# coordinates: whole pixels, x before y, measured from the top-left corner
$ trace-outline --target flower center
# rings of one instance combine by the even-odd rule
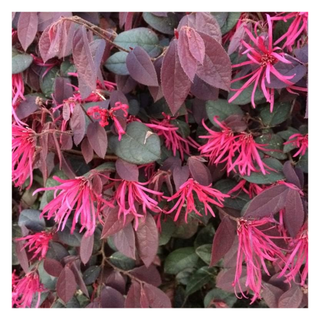
[[[276,60],[272,55],[268,54],[263,54],[261,57],[260,61],[260,65],[264,67],[268,65],[266,64],[273,64],[277,61]]]

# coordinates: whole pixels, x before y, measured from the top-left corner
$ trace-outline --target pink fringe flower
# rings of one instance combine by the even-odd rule
[[[20,187],[25,183],[26,179],[30,177],[30,182],[28,188],[30,188],[32,184],[33,180],[33,164],[35,156],[36,150],[36,133],[32,129],[19,125],[13,124],[12,127],[12,180],[16,187]]]
[[[254,109],[255,107],[254,97],[258,85],[260,86],[266,99],[270,104],[270,112],[273,112],[274,100],[274,88],[266,88],[266,81],[270,84],[270,75],[272,74],[285,83],[292,86],[294,84],[288,80],[293,79],[294,75],[288,76],[282,75],[274,68],[274,64],[279,61],[280,61],[286,64],[291,64],[291,62],[285,58],[282,52],[279,53],[275,52],[282,49],[278,47],[273,47],[272,28],[272,22],[270,16],[267,15],[268,31],[268,37],[262,36],[258,36],[256,28],[255,29],[255,37],[248,28],[244,25],[245,31],[253,43],[253,46],[243,40],[241,41],[244,47],[248,49],[242,53],[246,54],[249,60],[232,66],[234,68],[252,65],[252,72],[244,76],[232,80],[232,83],[248,78],[249,78],[241,88],[233,91],[237,91],[232,98],[230,98],[228,102],[230,103],[236,99],[242,92],[252,84],[254,84],[251,99],[251,103]]]
[[[247,182],[246,180],[242,179],[235,187],[230,190],[229,190],[228,194],[230,194],[234,193],[238,191],[242,191],[249,195],[250,200],[267,188],[264,185],[260,186],[258,184],[254,183],[249,183],[248,181],[249,186],[246,188],[245,186]],[[231,196],[234,198],[237,196]]]
[[[176,126],[170,123],[170,120],[175,119],[170,117],[170,116],[163,113],[164,119],[160,121],[152,119],[150,124],[144,124],[148,127],[154,130],[159,136],[163,136],[164,142],[166,147],[170,150],[172,150],[174,156],[176,156],[177,151],[179,151],[182,161],[184,158],[184,154],[190,155],[190,147],[199,148],[199,144],[190,137],[184,138],[178,133],[179,128]]]
[[[17,73],[19,74],[13,74],[12,77],[12,105],[14,108],[15,109],[17,107],[21,100],[26,100],[24,96],[24,83],[22,77],[22,73]]]
[[[295,157],[299,155],[303,156],[308,148],[308,134],[302,135],[301,133],[297,133],[290,136],[288,141],[285,142],[284,145],[291,144],[293,144],[296,148],[300,148],[299,149],[293,156]]]
[[[53,238],[53,234],[49,232],[43,231],[38,233],[15,239],[17,240],[15,241],[26,241],[26,242],[22,248],[25,249],[23,248],[29,247],[28,253],[29,252],[34,252],[34,253],[31,259],[33,259],[38,256],[38,259],[41,260],[45,258],[47,252],[49,247],[49,243],[52,239]]]
[[[217,190],[211,187],[211,183],[209,186],[204,186],[200,184],[196,181],[190,177],[185,183],[181,185],[179,189],[173,196],[169,197],[163,197],[169,202],[178,199],[177,201],[171,209],[164,213],[169,214],[176,211],[174,221],[177,221],[182,209],[185,208],[185,220],[187,223],[188,214],[194,211],[197,215],[202,216],[202,214],[197,210],[198,204],[195,203],[195,195],[204,208],[206,216],[209,211],[214,218],[215,215],[211,205],[214,205],[219,207],[223,207],[223,203],[224,199],[231,196],[224,194]]]
[[[57,186],[37,189],[33,194],[42,191],[54,190],[54,199],[51,201],[44,207],[41,215],[45,216],[49,219],[53,217],[58,224],[57,230],[63,230],[72,212],[74,212],[71,230],[71,235],[74,231],[80,217],[80,225],[81,223],[80,233],[85,227],[86,229],[85,237],[93,234],[95,230],[96,222],[100,212],[106,207],[113,207],[113,204],[102,197],[102,187],[100,177],[96,177],[101,173],[92,172],[88,175],[69,180],[63,180],[56,176],[52,178],[61,184]],[[96,178],[100,181],[100,183],[95,185]]]
[[[12,307],[19,308],[30,308],[31,306],[34,295],[37,294],[38,296],[35,308],[39,308],[40,302],[41,292],[45,290],[40,282],[38,274],[34,270],[33,272],[29,272],[26,276],[21,279],[15,278],[15,283],[13,283],[12,294]]]
[[[276,227],[274,226],[270,228],[270,223],[274,222],[272,219],[266,218],[250,221],[242,218],[238,220],[237,234],[239,242],[238,246],[236,272],[234,280],[232,285],[234,286],[236,296],[240,298],[237,294],[237,286],[243,297],[247,298],[247,297],[242,290],[240,283],[240,279],[242,274],[242,264],[244,259],[247,269],[247,276],[245,285],[253,291],[253,297],[251,301],[251,305],[256,299],[260,299],[260,294],[262,283],[262,268],[268,276],[270,275],[265,263],[265,259],[273,262],[278,259],[285,260],[280,248],[272,241],[273,237],[265,234],[262,232]],[[268,225],[267,230],[260,230],[263,226]]]

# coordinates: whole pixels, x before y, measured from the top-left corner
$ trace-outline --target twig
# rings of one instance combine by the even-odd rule
[[[101,159],[115,161],[119,158],[115,155],[107,155],[103,158],[100,157],[96,155],[94,155],[93,158],[96,159]],[[77,150],[71,149],[69,150],[61,150],[65,153],[73,154],[78,155],[79,155],[83,156],[82,152]]]

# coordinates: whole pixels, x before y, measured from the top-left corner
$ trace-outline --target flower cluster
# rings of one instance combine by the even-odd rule
[[[295,157],[299,155],[303,156],[306,152],[308,148],[308,134],[302,135],[304,134],[298,133],[297,133],[290,136],[288,141],[283,144],[286,145],[291,144],[295,147],[300,149],[293,155]]]

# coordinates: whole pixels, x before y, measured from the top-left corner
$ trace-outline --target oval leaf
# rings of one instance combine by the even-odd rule
[[[94,241],[94,235],[90,235],[92,236],[83,236],[81,240],[80,247],[80,257],[83,264],[86,264],[89,260],[92,254]]]
[[[54,277],[59,277],[60,273],[62,272],[63,268],[62,264],[58,261],[54,259],[46,258],[44,261],[43,266],[46,272],[50,275]]]
[[[29,46],[33,41],[36,35],[38,28],[38,16],[37,12],[21,12],[19,16],[18,27],[17,25],[18,38],[24,50],[26,51]]]
[[[134,181],[138,182],[139,172],[137,165],[130,163],[127,162],[121,159],[117,159],[116,164],[115,162],[116,170],[121,179],[123,179],[127,181]]]
[[[93,122],[88,125],[87,132],[87,137],[90,144],[92,148],[100,158],[104,158],[106,154],[108,144],[107,135],[105,130],[103,127],[102,128],[98,122]]]
[[[58,278],[56,287],[57,291],[57,295],[61,298],[64,303],[67,303],[73,296],[77,288],[77,284],[73,273],[70,269],[70,268],[66,266],[62,271],[60,274]]]
[[[24,226],[33,231],[38,232],[43,231],[45,227],[45,221],[43,217],[40,217],[41,213],[39,210],[30,209],[26,209],[21,211],[19,218],[18,224],[20,227]]]
[[[109,57],[107,60],[105,64],[105,67],[110,71],[117,75],[129,75],[129,72],[127,68],[126,61],[128,54],[127,52],[119,51],[121,52],[117,52]]]
[[[135,239],[134,232],[132,226],[132,224],[128,224],[126,227],[116,233],[113,238],[114,244],[117,249],[126,256],[135,260],[136,259],[135,250]]]
[[[210,185],[212,181],[212,177],[210,171],[206,165],[195,157],[192,156],[188,158],[188,164],[189,168],[192,178],[198,182],[200,184],[204,186],[208,186]]]
[[[124,308],[124,304],[125,300],[123,296],[120,292],[116,290],[111,287],[107,286],[103,286],[102,290],[101,291],[101,307],[104,308]]]

